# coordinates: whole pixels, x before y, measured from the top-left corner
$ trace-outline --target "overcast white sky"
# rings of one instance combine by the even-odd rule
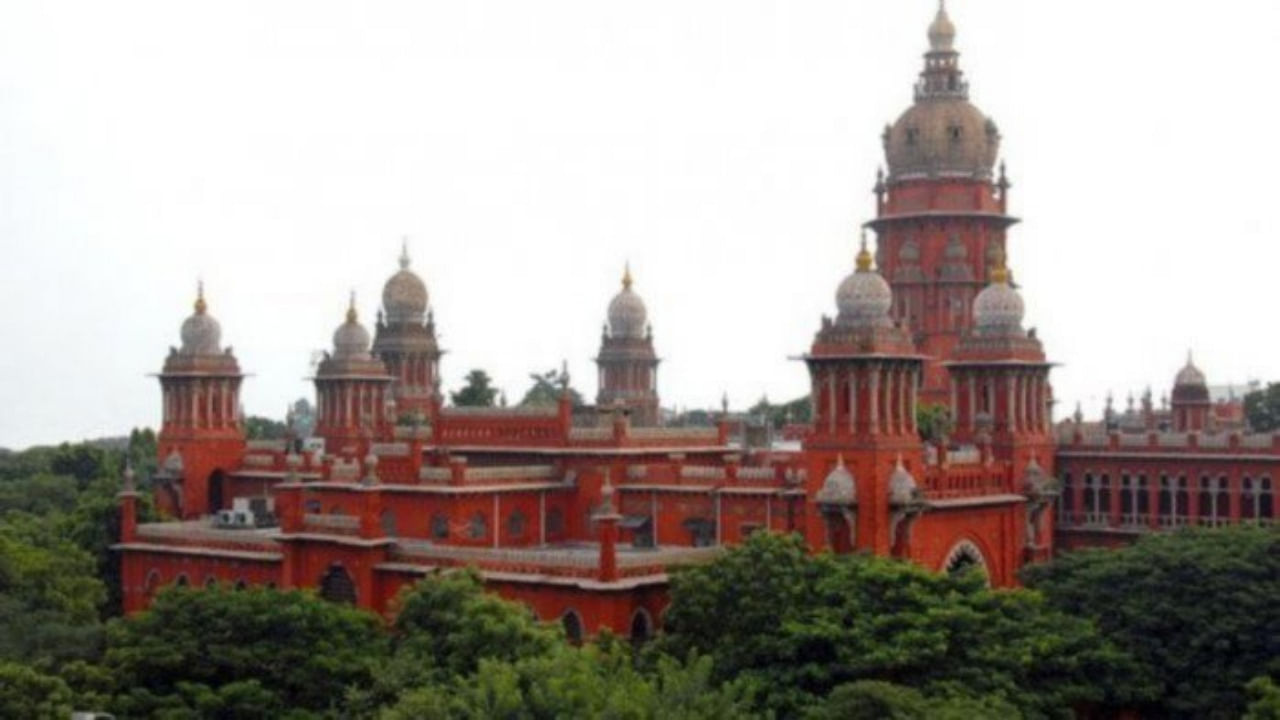
[[[405,233],[430,291],[444,346],[446,388],[455,388],[468,368],[484,367],[516,398],[532,372],[568,362],[581,390],[595,394],[592,357],[624,260],[631,259],[664,359],[659,385],[665,404],[710,407],[726,390],[734,406],[806,393],[805,368],[786,358],[805,350],[853,257],[857,225],[871,215],[881,127],[908,107],[933,0],[593,0],[86,2],[8,0],[0,12],[0,447],[122,433],[157,421],[160,397],[153,378],[190,307],[197,275],[206,279],[210,305],[247,373],[246,411],[281,416],[287,400],[306,395],[311,351],[327,346],[353,287],[369,320]],[[1079,400],[1095,411],[1108,390],[1166,389],[1190,345],[1212,382],[1280,377],[1275,330],[1277,113],[1274,51],[1280,44],[1280,4],[1266,0],[1228,2],[951,0],[975,102],[999,122],[1014,190],[1011,262],[1052,359],[1061,416]]]

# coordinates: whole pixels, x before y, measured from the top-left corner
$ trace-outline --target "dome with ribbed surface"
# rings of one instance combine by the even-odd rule
[[[1202,387],[1208,385],[1204,374],[1194,363],[1190,352],[1189,351],[1186,363],[1178,372],[1175,379],[1175,388],[1182,387]]]
[[[872,269],[872,261],[864,238],[856,262],[855,270],[842,281],[837,290],[836,301],[838,310],[837,323],[846,326],[877,326],[884,327],[892,325],[889,314],[892,304],[892,292],[888,283],[879,273]]]
[[[1019,293],[1009,284],[1007,271],[1002,263],[992,270],[992,282],[977,295],[973,308],[975,331],[977,335],[1002,335],[1021,336],[1025,335],[1022,323],[1025,312],[1025,306]]]
[[[856,484],[853,476],[846,467],[842,455],[837,459],[837,465],[830,471],[824,480],[823,485],[815,498],[819,503],[828,504],[851,505],[856,502]]]
[[[406,242],[399,260],[400,268],[385,284],[382,295],[383,307],[387,321],[392,324],[423,324],[428,306],[429,295],[425,284],[421,278],[410,269],[410,262]]]
[[[915,501],[918,495],[918,485],[915,479],[905,467],[901,456],[899,455],[895,468],[890,477],[889,484],[889,495],[890,503],[894,505],[908,505]]]
[[[371,342],[370,334],[364,326],[359,323],[353,293],[344,323],[337,328],[333,336],[334,350],[333,357],[339,359],[362,358],[368,356]]]
[[[182,341],[181,353],[188,355],[215,355],[223,352],[220,345],[221,331],[219,323],[208,313],[203,291],[203,283],[198,285],[198,295],[194,305],[194,313],[183,322],[180,333]]]
[[[647,309],[642,299],[632,288],[633,280],[628,266],[624,274],[621,291],[610,301],[607,314],[610,333],[613,337],[630,338],[641,338],[645,336],[647,324]]]

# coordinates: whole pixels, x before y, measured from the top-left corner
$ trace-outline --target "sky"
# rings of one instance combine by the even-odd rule
[[[664,406],[701,407],[790,399],[808,392],[805,367],[789,358],[804,352],[854,258],[859,224],[871,216],[881,129],[908,107],[935,4],[930,0],[469,0],[465,2],[288,0],[138,1],[4,0],[0,13],[0,447],[119,435],[159,419],[158,371],[203,278],[211,311],[248,374],[242,398],[247,413],[282,417],[288,401],[314,393],[306,379],[314,351],[329,347],[351,290],[370,321],[404,235],[429,291],[441,337],[446,390],[477,366],[518,399],[532,373],[567,363],[577,386],[593,397],[600,327],[628,259],[654,328]],[[1274,210],[1280,147],[1274,74],[1280,4],[1267,0],[1229,2],[950,0],[973,101],[998,122],[1012,182],[1010,263],[1051,360],[1060,417],[1080,403],[1096,414],[1108,392],[1166,391],[1190,348],[1212,383],[1280,378],[1280,335],[1271,330],[1280,217]]]

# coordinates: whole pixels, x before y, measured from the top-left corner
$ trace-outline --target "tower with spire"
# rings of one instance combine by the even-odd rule
[[[922,354],[931,359],[926,363],[922,402],[945,403],[947,398],[947,377],[942,365],[971,326],[973,300],[989,281],[995,258],[1004,251],[1007,229],[1017,221],[1007,214],[1008,184],[1002,165],[996,172],[1001,137],[996,124],[969,101],[969,89],[955,47],[956,29],[942,1],[928,30],[929,47],[914,92],[914,103],[882,134],[888,173],[880,172],[875,187],[877,215],[868,225],[877,233],[881,271],[894,290],[893,318],[909,328]]]
[[[245,446],[245,436],[240,414],[239,392],[243,376],[231,348],[221,346],[221,326],[209,311],[202,281],[198,286],[193,312],[181,325],[181,347],[171,347],[159,376],[162,392],[161,428],[157,440],[159,470],[156,477],[158,505],[167,513],[184,519],[198,517],[222,508],[227,473],[239,465]]]
[[[659,398],[657,386],[657,371],[660,361],[654,349],[652,327],[648,324],[647,309],[642,299],[633,288],[633,277],[628,263],[624,271],[621,289],[609,304],[599,352],[596,358],[599,379],[597,404],[602,411],[620,407],[629,413],[631,424],[638,426],[653,426],[659,424]]]
[[[427,288],[421,277],[412,270],[407,239],[404,239],[399,260],[399,270],[385,282],[382,297],[382,308],[378,316],[373,344],[373,354],[382,360],[393,379],[391,391],[397,417],[429,418],[435,396],[440,360],[443,353],[437,342],[433,313],[430,308]]]
[[[371,442],[389,439],[395,422],[395,406],[390,393],[392,380],[383,362],[371,353],[371,342],[369,333],[359,320],[353,291],[344,322],[334,331],[332,352],[327,352],[318,365],[314,379],[317,395],[317,414],[316,435],[325,440],[327,454],[361,459],[367,456]]]
[[[804,442],[811,496],[822,522],[810,526],[810,545],[841,551],[864,549],[888,555],[896,544],[891,536],[893,505],[891,479],[911,478],[908,468],[921,469],[924,450],[916,426],[916,406],[924,359],[919,355],[909,334],[889,314],[894,301],[890,285],[874,268],[864,232],[854,271],[841,282],[836,293],[837,317],[824,317],[809,354],[803,357],[810,371],[813,426]]]

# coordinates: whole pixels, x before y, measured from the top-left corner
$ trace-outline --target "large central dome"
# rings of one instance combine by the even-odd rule
[[[998,156],[1000,136],[996,124],[968,101],[968,86],[958,65],[958,54],[953,47],[956,28],[941,5],[929,31],[930,50],[925,56],[925,67],[916,86],[915,103],[891,126],[886,128],[883,139],[891,181],[933,177],[990,178]]]
[[[392,324],[422,324],[428,307],[428,291],[422,279],[410,269],[410,262],[406,242],[399,261],[401,267],[384,285],[382,300],[388,322]]]

